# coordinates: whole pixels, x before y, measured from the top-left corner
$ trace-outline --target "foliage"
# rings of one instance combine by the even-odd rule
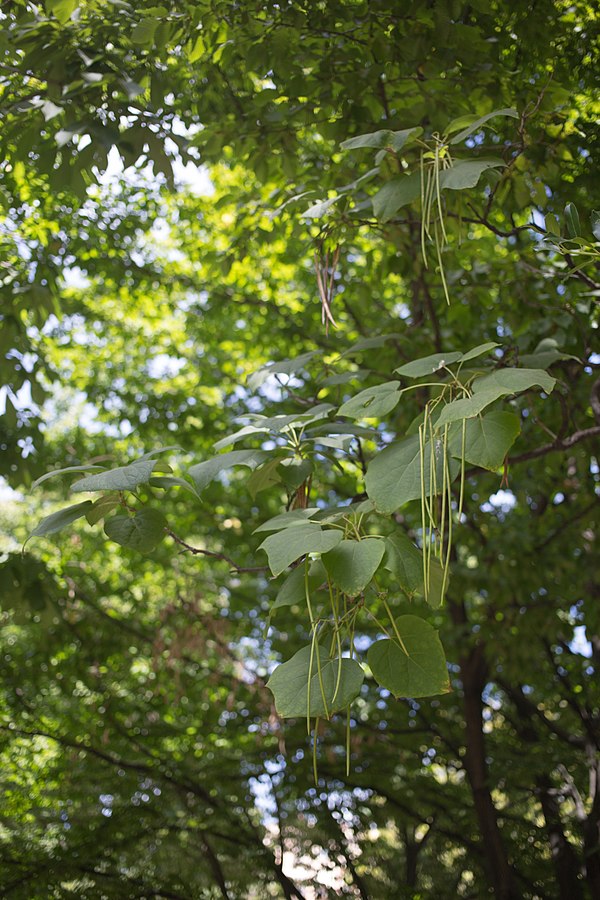
[[[4,4],[0,62],[2,242],[2,375],[6,386],[2,473],[14,489],[36,488],[6,504],[0,595],[3,620],[1,751],[8,791],[0,834],[3,897],[309,897],[301,864],[313,873],[316,896],[407,897],[593,897],[600,891],[597,662],[600,640],[593,565],[599,464],[591,449],[600,431],[597,334],[598,198],[592,163],[598,149],[594,10],[586,4],[384,3],[145,3],[51,0]],[[202,192],[186,182],[188,161],[209,167]],[[119,175],[112,147],[127,168]]]

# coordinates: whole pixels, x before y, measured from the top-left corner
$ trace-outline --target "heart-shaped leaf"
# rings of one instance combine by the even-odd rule
[[[382,560],[385,550],[385,544],[383,540],[378,538],[366,538],[360,541],[350,540],[343,540],[335,547],[322,557],[322,561],[330,577],[334,583],[341,591],[349,596],[356,596],[364,589],[371,580]]]
[[[334,713],[347,707],[358,694],[364,679],[363,669],[355,660],[344,658],[331,658],[323,647],[317,646],[313,649],[309,645],[297,652],[291,659],[277,667],[269,680],[267,685],[274,695],[276,708],[279,715],[285,718],[310,716],[329,717]]]
[[[105,522],[104,531],[109,538],[123,546],[146,554],[156,547],[165,535],[166,520],[162,513],[154,509],[142,509],[133,516],[118,515]]]
[[[423,697],[446,693],[450,690],[449,680],[444,651],[436,630],[423,619],[409,614],[398,618],[395,623],[398,639],[386,639],[378,640],[370,646],[367,656],[369,665],[377,682],[392,693],[395,697]]]
[[[292,562],[309,553],[326,553],[339,543],[342,539],[342,533],[338,530],[324,530],[318,525],[311,522],[268,536],[258,548],[266,552],[271,570],[274,576],[281,574]]]

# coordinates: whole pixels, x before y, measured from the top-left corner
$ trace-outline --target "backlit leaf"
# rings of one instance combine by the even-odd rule
[[[447,693],[450,689],[449,680],[444,651],[436,630],[424,620],[412,615],[404,615],[395,620],[396,628],[400,637],[400,643],[396,638],[378,640],[370,646],[367,656],[368,663],[377,682],[397,697],[417,698]]]
[[[364,679],[363,669],[356,660],[344,658],[330,658],[325,648],[318,645],[313,653],[311,667],[311,647],[307,646],[298,651],[291,659],[276,668],[267,684],[273,694],[278,714],[284,718],[312,716],[327,717],[336,712],[346,708],[358,694]]]

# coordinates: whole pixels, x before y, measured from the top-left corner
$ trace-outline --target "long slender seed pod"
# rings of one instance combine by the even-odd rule
[[[424,441],[424,424],[419,425],[419,462],[421,486],[421,509],[422,531],[422,553],[423,563],[424,595],[426,601],[428,598],[428,577],[426,547],[426,508],[424,468],[425,464]]]
[[[465,478],[465,461],[466,439],[466,419],[462,419],[462,424],[461,460],[460,489],[458,513],[458,521],[460,522],[462,514],[464,496]]]
[[[443,266],[439,236],[436,223],[435,228],[435,242],[439,268],[445,297],[448,305],[450,305],[450,300],[448,287]]]

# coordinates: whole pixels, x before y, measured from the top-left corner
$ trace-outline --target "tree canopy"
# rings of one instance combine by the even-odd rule
[[[46,0],[2,3],[0,15],[0,163],[2,455],[0,750],[4,799],[0,829],[0,890],[9,898],[325,898],[592,898],[600,895],[600,774],[598,520],[600,197],[598,185],[598,15],[591,3],[344,0],[295,2]]]

